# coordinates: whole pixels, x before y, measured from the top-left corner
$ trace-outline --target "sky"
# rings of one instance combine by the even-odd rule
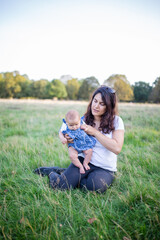
[[[124,74],[131,84],[141,81],[152,84],[160,74],[160,0],[57,0],[0,0],[0,72],[6,72],[19,71],[21,75],[27,74],[30,79],[38,80],[45,79],[51,80],[56,78],[60,79],[62,75],[70,75],[75,78],[81,79],[93,76],[97,78],[101,85],[111,74]]]

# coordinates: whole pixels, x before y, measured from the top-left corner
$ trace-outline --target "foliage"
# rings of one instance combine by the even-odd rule
[[[53,79],[55,80],[52,80],[51,84],[48,85],[48,89],[49,97],[57,97],[59,99],[63,99],[67,97],[67,92],[65,86],[60,80],[57,79]]]
[[[140,240],[147,239],[160,239],[160,214],[159,210],[160,202],[160,197],[159,184],[160,178],[159,174],[160,168],[159,164],[160,154],[159,143],[160,145],[160,105],[154,105],[120,104],[119,109],[120,114],[125,124],[125,139],[123,148],[121,153],[118,157],[118,171],[114,182],[104,195],[93,192],[84,192],[78,189],[67,191],[52,190],[49,187],[47,176],[43,178],[34,174],[33,170],[40,166],[53,166],[67,167],[70,163],[67,147],[61,144],[58,137],[58,133],[64,113],[73,107],[69,104],[62,105],[55,102],[51,104],[35,103],[10,102],[0,102],[0,103],[0,204],[0,239],[42,239],[59,240],[68,239],[86,240],[95,239],[117,240],[121,239],[126,240],[136,239]],[[78,110],[82,116],[86,110],[87,104],[83,103],[74,104],[74,108]]]
[[[133,99],[133,91],[129,83],[125,83],[122,79],[118,79],[115,83],[114,85],[114,89],[116,90],[118,97],[119,100],[122,101],[132,101]]]
[[[1,73],[0,76],[0,97],[3,98],[19,98],[31,96],[31,87],[32,81],[29,80],[27,75],[25,75],[21,76],[18,71],[13,71],[15,72],[11,72]]]
[[[13,73],[5,72],[7,73],[1,74],[0,83],[0,97],[5,98],[9,98],[14,96],[15,92],[18,92],[20,90],[18,85],[17,87],[15,84]]]
[[[49,83],[48,84],[48,80],[42,79],[41,80],[35,81],[32,82],[31,89],[32,89],[31,96],[35,98],[44,99],[48,97],[47,87]]]
[[[68,96],[68,99],[75,100],[77,100],[78,96],[78,93],[80,85],[78,81],[78,80],[73,78],[73,79],[67,81],[66,88]]]
[[[53,79],[51,82],[46,79],[34,80],[30,80],[26,74],[22,75],[17,71],[10,72],[0,73],[0,98],[30,98],[49,99],[56,98],[60,99],[81,100],[88,100],[95,89],[99,87],[99,81],[94,77],[89,77],[84,79],[80,79],[72,78],[69,74],[61,77],[62,81],[58,79]],[[142,82],[136,82],[134,86],[131,87],[130,84],[125,75],[114,74],[104,81],[104,85],[106,85],[115,89],[118,95],[119,101],[132,101],[135,99],[136,102],[148,102],[160,103],[160,77],[156,79],[151,88],[148,83]]]
[[[84,79],[83,80],[81,85],[79,89],[78,95],[78,99],[82,99],[86,100],[90,99],[91,96],[94,91],[99,87],[99,83],[97,79],[96,78],[92,76],[93,77],[91,77]]]
[[[156,103],[160,103],[160,77],[158,77],[153,84],[152,92],[151,93],[149,97],[149,100],[152,102]]]
[[[134,97],[136,102],[147,102],[148,100],[148,98],[151,92],[152,88],[149,84],[150,83],[144,83],[146,82],[138,81],[140,82],[135,82],[135,85],[133,86],[134,88]]]
[[[127,79],[125,75],[113,74],[115,75],[111,75],[108,79],[104,81],[104,85],[108,85],[107,86],[115,89],[117,93],[118,97],[119,100],[122,101],[132,101],[133,99],[133,91],[128,80]]]

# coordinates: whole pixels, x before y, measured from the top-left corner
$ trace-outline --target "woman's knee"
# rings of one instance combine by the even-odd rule
[[[86,181],[86,189],[88,189],[90,191],[96,191],[102,193],[106,191],[108,187],[106,183],[104,182],[102,181],[104,180],[100,180],[97,182],[92,179],[91,181],[90,179]]]
[[[110,186],[112,183],[114,179],[114,176],[110,173],[105,172],[104,174],[103,174],[99,172],[98,173],[94,172],[92,173],[91,173],[88,177],[86,181],[86,188],[91,191],[96,191],[102,193],[106,191]]]

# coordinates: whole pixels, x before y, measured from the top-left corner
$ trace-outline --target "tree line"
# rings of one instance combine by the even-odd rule
[[[0,98],[27,98],[50,99],[58,99],[81,100],[88,100],[95,89],[97,89],[100,85],[98,80],[93,76],[80,80],[76,78],[71,78],[64,82],[59,79],[53,79],[51,82],[46,79],[34,80],[30,80],[26,74],[21,76],[17,70],[12,72],[8,72],[0,73]],[[125,75],[114,74],[104,81],[103,85],[111,87],[115,89],[117,93],[119,101],[149,102],[158,103],[160,102],[160,76],[153,82],[152,86],[148,83],[141,81],[137,82],[133,85],[130,84]]]

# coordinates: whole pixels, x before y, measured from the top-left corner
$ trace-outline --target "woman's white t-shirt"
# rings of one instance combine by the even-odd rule
[[[96,142],[95,147],[94,145],[93,150],[92,157],[90,163],[98,167],[111,171],[116,172],[117,170],[117,155],[110,151],[106,148],[95,138]],[[115,116],[114,123],[115,130],[124,130],[124,125],[123,121],[119,116]],[[112,131],[108,134],[107,134],[100,132],[104,135],[110,138],[112,138]],[[61,132],[62,130],[65,126],[63,124],[65,123],[63,123],[61,128]],[[80,154],[78,154],[82,156],[84,155]]]

